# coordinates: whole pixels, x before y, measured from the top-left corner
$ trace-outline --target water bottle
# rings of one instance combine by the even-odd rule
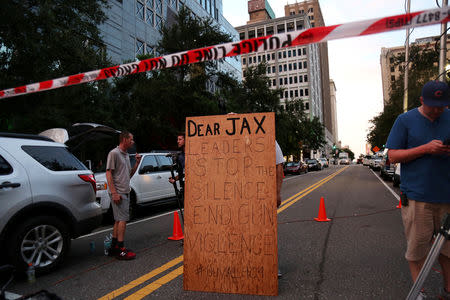
[[[108,256],[110,248],[111,248],[112,238],[112,234],[111,232],[108,236],[107,234],[104,240],[104,253],[107,257]]]
[[[27,279],[28,283],[34,283],[36,281],[34,264],[30,263],[28,264],[28,268],[26,272],[27,276]]]

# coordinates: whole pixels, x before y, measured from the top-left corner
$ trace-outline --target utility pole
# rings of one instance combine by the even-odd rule
[[[406,31],[405,51],[405,55],[404,76],[404,93],[403,108],[403,112],[407,112],[408,108],[408,85],[409,65],[409,42],[410,28],[407,28]],[[406,13],[409,14],[410,12],[410,0],[407,0],[407,9]]]
[[[440,50],[439,65],[439,81],[445,82],[446,80],[446,69],[445,71],[446,63],[446,54],[447,34],[446,32],[447,28],[447,23],[442,23],[441,26]],[[448,5],[448,0],[443,0],[442,3],[442,7],[447,7]]]

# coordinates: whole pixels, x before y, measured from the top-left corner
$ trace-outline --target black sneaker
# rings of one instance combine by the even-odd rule
[[[113,247],[111,247],[108,252],[108,256],[115,257],[119,254],[120,250],[121,249],[117,246]]]

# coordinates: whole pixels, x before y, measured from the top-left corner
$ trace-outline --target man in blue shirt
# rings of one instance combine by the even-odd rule
[[[408,262],[413,281],[416,280],[432,244],[433,236],[439,229],[441,220],[446,212],[450,212],[450,146],[443,143],[450,138],[450,111],[448,107],[450,103],[449,87],[445,82],[431,81],[424,85],[420,99],[422,105],[398,116],[391,130],[386,146],[389,150],[388,155],[391,162],[401,163],[401,182],[400,189],[409,201],[407,206],[402,205],[402,216],[407,242],[407,250],[405,256]],[[450,297],[450,267],[450,243],[446,240],[439,257],[439,261],[442,267],[444,280],[444,288],[442,295]]]

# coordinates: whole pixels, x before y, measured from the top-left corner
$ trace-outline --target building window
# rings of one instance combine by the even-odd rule
[[[285,77],[284,80],[284,85],[287,85],[288,84],[287,77]]]
[[[276,79],[273,79],[272,81],[272,85],[275,86],[276,86]]]
[[[303,97],[304,96],[304,92],[303,89],[300,89],[300,96]]]
[[[303,76],[301,75],[298,77],[299,83],[302,83],[303,81]]]
[[[245,32],[242,32],[238,35],[240,35],[240,40],[245,40]]]
[[[298,52],[294,49],[292,52],[294,58],[295,56],[296,58],[296,52]]]
[[[313,7],[309,7],[311,8],[308,8],[308,12],[311,13],[313,12]]]
[[[267,54],[266,57],[267,57],[267,61],[270,61],[270,54]]]
[[[391,81],[394,82],[395,80],[395,76],[393,74],[391,77]]]
[[[287,64],[284,64],[283,67],[283,68],[286,73],[287,69]]]
[[[304,22],[303,20],[299,20],[296,22],[296,26],[297,30],[301,30],[304,29]]]
[[[305,102],[305,109],[308,110],[309,110],[309,102]]]
[[[139,40],[136,40],[136,47],[135,51],[136,57],[140,55],[144,55],[145,51],[145,43]]]
[[[272,66],[272,73],[275,73],[276,69],[275,66]]]
[[[309,91],[307,87],[305,90],[305,96],[308,96],[309,95]]]
[[[309,15],[311,16],[308,16],[309,20],[314,20],[314,16],[313,15]]]
[[[303,63],[303,68],[306,69],[307,67],[307,63],[305,60]]]
[[[393,64],[394,62],[394,58],[392,57],[390,57],[390,64]]]
[[[304,75],[304,82],[308,82],[308,75]]]
[[[285,94],[285,98],[288,98],[288,91],[285,91],[284,96]]]
[[[284,24],[280,24],[278,25],[277,26],[277,33],[284,33],[285,31],[285,26]]]
[[[315,23],[313,22],[311,22],[311,27],[314,28],[315,27]]]
[[[289,64],[288,69],[289,67],[289,71],[292,71],[292,64]]]
[[[266,34],[268,35],[272,35],[274,32],[273,26],[269,26],[271,27],[266,27]]]
[[[261,57],[262,56],[258,55],[258,63],[262,62],[261,61]]]
[[[293,82],[293,81],[292,77],[289,77],[289,84],[292,84]]]
[[[257,31],[257,36],[260,37],[264,36],[264,28],[258,28]]]
[[[295,90],[295,97],[298,97],[298,90]]]
[[[294,84],[297,84],[298,82],[297,76],[294,76]]]
[[[148,54],[153,54],[153,47],[148,44],[146,44],[146,46],[145,53]]]
[[[162,29],[162,25],[163,21],[162,16],[163,9],[162,8],[162,0],[136,0],[136,14],[137,18],[143,21],[147,24],[158,29]],[[176,1],[173,2],[176,3]]]
[[[290,59],[291,55],[291,50],[288,50],[288,56]]]
[[[286,58],[286,51],[283,51],[283,58]]]
[[[283,80],[281,77],[279,80],[279,85],[283,85]]]
[[[272,53],[271,56],[272,56],[272,60],[275,60],[275,53]]]
[[[293,70],[297,70],[297,63],[293,63]],[[294,53],[295,53],[295,52],[294,51]]]
[[[391,66],[390,70],[392,71],[390,72],[395,72],[395,67],[393,66]]]
[[[293,90],[290,90],[290,98],[293,98],[294,94],[293,95]]]
[[[246,57],[242,58],[242,64],[244,64],[245,66],[246,62],[246,58],[244,58]]]
[[[281,59],[282,57],[282,53],[280,52],[278,52],[278,59]]]
[[[279,72],[282,72],[282,65],[279,65]]]
[[[298,51],[298,56],[301,56],[302,55],[301,50],[302,49],[297,49]]]
[[[294,22],[289,22],[291,23],[287,23],[287,31],[290,32],[295,30],[294,26]]]
[[[267,73],[270,74],[271,72],[271,68],[269,67],[267,67]]]
[[[306,48],[304,47],[302,51],[303,51],[303,55],[306,55]]]
[[[249,30],[248,33],[249,40],[251,38],[255,38],[255,30]]]
[[[299,62],[298,64],[298,68],[301,69],[302,69],[302,62]]]

